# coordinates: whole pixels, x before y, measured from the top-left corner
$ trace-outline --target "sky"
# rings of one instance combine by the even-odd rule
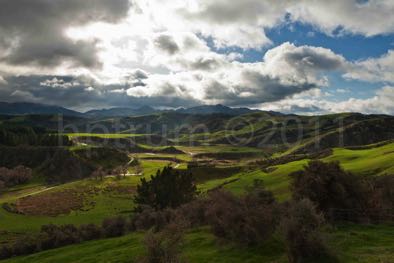
[[[219,104],[308,115],[341,112],[353,112],[387,114],[394,115],[394,15],[394,0],[241,0],[17,0],[0,0],[0,101],[11,102],[21,101],[56,105],[82,111],[96,108],[152,106],[158,108],[172,108]]]

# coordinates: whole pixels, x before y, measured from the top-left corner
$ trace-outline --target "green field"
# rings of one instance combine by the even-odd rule
[[[375,147],[368,149],[349,149],[337,148],[333,149],[333,155],[328,157],[323,160],[327,161],[339,161],[344,168],[349,171],[357,174],[364,175],[379,175],[394,174],[394,142],[386,145]]]
[[[213,235],[209,233],[209,229],[195,229],[187,232],[184,242],[182,246],[183,256],[190,262],[242,263],[273,262],[283,263],[287,262],[282,243],[275,237],[258,247],[250,248],[240,246],[230,243],[218,242]],[[332,244],[334,252],[337,256],[340,262],[347,263],[379,263],[384,262],[391,263],[393,258],[394,250],[394,244],[393,240],[394,232],[394,227],[382,225],[376,226],[344,225],[328,232],[327,237],[328,241]],[[123,237],[93,241],[61,248],[42,252],[32,255],[24,257],[18,257],[3,261],[6,263],[29,262],[38,262],[42,263],[51,262],[137,262],[144,253],[144,249],[142,245],[143,233],[135,233]]]
[[[64,134],[66,135],[70,138],[81,137],[90,137],[107,138],[107,139],[114,138],[126,138],[139,136],[146,135],[144,134],[135,134],[121,133],[111,134],[105,133],[107,134],[91,133],[67,133],[69,134]]]

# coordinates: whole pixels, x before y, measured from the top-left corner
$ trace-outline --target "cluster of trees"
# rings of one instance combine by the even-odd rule
[[[0,145],[11,146],[29,145],[32,146],[68,146],[72,145],[72,141],[69,140],[68,136],[63,135],[49,132],[42,128],[36,128],[21,126],[16,126],[6,127],[2,126],[0,129]]]
[[[100,165],[92,172],[90,176],[92,179],[99,180],[103,180],[103,179],[106,175],[110,175],[114,176],[118,179],[125,178],[127,175],[129,166],[127,164],[125,165],[121,165],[111,170],[108,170],[104,169],[104,167]]]
[[[276,236],[281,237],[288,256],[289,262],[294,263],[326,259],[330,259],[330,262],[335,262],[335,257],[326,244],[322,230],[325,225],[324,217],[310,200],[304,199],[283,203],[276,202],[271,193],[265,190],[261,183],[256,183],[254,187],[248,189],[246,195],[238,196],[224,190],[211,191],[205,198],[197,198],[176,208],[167,208],[159,210],[151,208],[147,208],[133,217],[132,230],[150,230],[147,246],[148,250],[147,258],[155,258],[157,260],[148,262],[178,262],[179,256],[175,245],[166,248],[166,242],[174,241],[171,235],[166,235],[168,227],[174,224],[181,229],[200,226],[209,226],[213,234],[218,238],[237,243],[243,246],[256,246],[260,245]],[[168,255],[172,255],[174,261],[164,261]],[[177,239],[177,245],[181,245],[181,239]],[[171,249],[167,254],[164,249]],[[156,258],[161,256],[160,260]]]
[[[35,235],[24,236],[18,239],[11,245],[3,245],[0,249],[0,259],[10,258],[14,256],[32,254],[41,251],[79,243],[85,241],[94,240],[102,238],[120,236],[126,234],[128,221],[125,217],[115,217],[111,218],[105,219],[100,226],[93,224],[87,224],[77,227],[71,224],[58,226],[51,224],[42,226],[40,232]]]
[[[340,166],[339,162],[333,162],[327,163],[319,161],[312,161],[301,171],[296,172],[291,175],[294,179],[291,186],[294,199],[299,200],[305,198],[311,200],[326,217],[332,221],[340,220],[361,221],[370,220],[393,220],[392,215],[394,204],[394,176],[384,176],[369,178],[357,176],[343,170]]]
[[[7,187],[11,187],[17,185],[26,183],[30,180],[32,179],[32,170],[29,168],[22,166],[18,166],[12,169],[9,169],[5,167],[0,167],[0,193],[3,188]]]

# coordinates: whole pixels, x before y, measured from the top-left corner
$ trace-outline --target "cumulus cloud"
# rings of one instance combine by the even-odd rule
[[[333,112],[352,112],[373,113],[377,114],[381,113],[394,115],[394,86],[385,86],[377,91],[375,96],[371,98],[364,99],[360,99],[352,98],[346,101],[341,102],[337,103],[331,103],[329,110]]]
[[[0,74],[0,85],[3,84],[7,84],[7,82]]]
[[[304,46],[298,47],[289,43],[285,43],[268,51],[261,62],[251,63],[242,63],[231,60],[225,56],[210,52],[200,53],[201,57],[188,56],[188,52],[181,49],[179,56],[170,58],[182,66],[173,68],[178,69],[177,73],[167,75],[159,74],[151,74],[148,79],[144,79],[145,87],[131,88],[127,91],[129,96],[144,97],[153,97],[157,96],[168,97],[179,97],[211,104],[216,103],[221,103],[229,105],[252,105],[280,100],[290,96],[314,89],[321,88],[327,85],[327,81],[320,73],[341,69],[346,63],[344,58],[327,49]]]
[[[178,52],[179,50],[179,48],[177,44],[171,36],[167,35],[159,35],[154,41],[155,45],[160,49],[172,55]]]
[[[261,109],[291,113],[306,114],[324,114],[329,113],[352,112],[358,112],[368,114],[387,114],[394,115],[394,87],[390,86],[386,86],[377,90],[375,96],[364,99],[352,98],[341,101],[335,101],[329,100],[320,96],[314,97],[306,97],[290,98],[272,103],[267,103],[260,105]]]
[[[384,82],[394,83],[394,50],[389,50],[387,53],[378,58],[371,58],[364,60],[355,62],[349,70],[344,76],[347,78],[352,79],[362,80],[372,82],[379,82],[386,81]]]
[[[96,55],[96,45],[95,40],[75,41],[69,38],[65,35],[65,31],[68,27],[79,26],[96,21],[115,22],[126,16],[129,4],[127,0],[116,0],[112,1],[96,0],[89,1],[69,0],[60,0],[56,1],[44,0],[37,0],[33,1],[27,0],[16,1],[10,0],[5,0],[0,2],[0,49],[8,50],[7,55],[1,57],[1,60],[17,65],[29,63],[36,64],[42,66],[55,66],[61,63],[65,60],[71,60],[73,63],[87,67],[94,67],[100,64]]]
[[[318,90],[328,85],[323,73],[339,69],[345,64],[345,60],[340,56],[327,49],[307,46],[296,46],[289,43],[285,43],[268,51],[261,62],[249,63],[243,63],[232,60],[225,55],[218,54],[202,48],[190,49],[188,45],[180,45],[177,54],[167,56],[165,63],[171,64],[173,72],[169,74],[155,73],[149,73],[141,69],[132,70],[127,74],[123,83],[113,84],[102,84],[91,78],[87,77],[57,76],[37,76],[9,78],[9,90],[16,86],[21,91],[29,92],[33,95],[25,98],[47,99],[51,97],[55,101],[63,96],[62,103],[66,105],[75,105],[86,100],[102,103],[104,98],[117,104],[138,100],[152,103],[156,106],[185,106],[199,104],[210,104],[221,103],[234,106],[247,105],[256,105],[266,102],[273,102],[312,90]],[[176,43],[183,43],[186,38],[178,38]],[[123,96],[122,100],[118,99]]]
[[[298,47],[293,44],[286,42],[279,46],[267,51],[264,57],[267,69],[272,75],[277,76],[279,75],[285,77],[290,81],[297,81],[297,78],[303,78],[307,81],[312,82],[317,82],[317,73],[327,71],[340,70],[346,68],[346,60],[341,56],[336,54],[329,49],[320,47],[304,46],[300,46]],[[325,79],[320,79],[319,85],[325,85]]]
[[[372,36],[382,34],[394,33],[394,17],[390,14],[394,13],[394,2],[390,0],[378,0],[364,1],[350,0],[346,1],[340,0],[320,1],[306,0],[296,1],[296,4],[290,6],[288,11],[293,21],[299,21],[310,24],[324,32],[331,35],[338,31],[340,35],[348,33],[355,34],[361,34],[365,36]]]

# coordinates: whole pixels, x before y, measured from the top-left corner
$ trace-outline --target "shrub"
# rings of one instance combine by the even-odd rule
[[[309,199],[316,204],[319,210],[323,212],[326,216],[330,217],[333,210],[340,209],[355,209],[364,210],[367,205],[367,193],[368,191],[365,183],[358,177],[350,173],[344,171],[340,166],[338,162],[325,163],[320,161],[312,161],[306,166],[305,166],[303,171],[296,172],[291,175],[294,179],[291,187],[292,189],[294,199],[299,200],[305,198]]]
[[[232,193],[224,191],[215,191],[210,193],[210,200],[212,200],[206,211],[206,219],[211,226],[214,234],[219,237],[233,240],[246,245],[255,245],[268,239],[275,230],[276,221],[275,210],[275,203],[272,195],[261,189],[253,191],[242,197],[235,197]]]
[[[198,198],[188,203],[184,204],[176,209],[174,216],[178,221],[182,221],[187,224],[191,227],[199,226],[207,224],[206,210],[207,210],[209,203],[214,200],[210,200],[207,198]]]
[[[80,236],[82,240],[86,241],[93,240],[101,238],[102,234],[101,228],[98,226],[94,224],[88,224],[84,225],[81,225],[79,228]]]
[[[3,188],[6,187],[11,187],[17,185],[26,183],[30,180],[32,179],[32,170],[29,168],[19,165],[12,169],[9,169],[4,167],[0,167],[0,183],[2,184]]]
[[[7,245],[4,245],[0,247],[0,261],[1,259],[5,259],[11,257],[12,257],[13,253],[12,249],[11,247]]]
[[[125,233],[126,229],[126,220],[124,217],[118,216],[119,217],[108,218],[103,221],[102,226],[103,232],[105,237],[114,237],[121,236]]]
[[[394,193],[394,175],[386,175],[384,176],[378,176],[371,179],[369,183],[371,187],[371,192],[368,196],[368,203],[369,207],[368,214],[370,218],[374,221],[380,222],[384,222],[393,221]]]
[[[37,243],[35,238],[31,236],[27,236],[22,239],[21,238],[17,240],[13,246],[13,254],[18,255],[30,254],[35,252],[39,250],[38,249]]]
[[[156,210],[150,207],[144,207],[143,210],[135,215],[132,221],[133,223],[134,229],[139,230],[147,230],[152,228],[156,231],[158,231],[162,229],[171,222],[175,220],[175,215],[173,210],[171,209]]]
[[[41,226],[40,236],[41,244],[40,246],[42,250],[60,247],[72,244],[79,243],[81,240],[78,229],[73,225],[70,224],[66,225],[58,226],[52,224],[48,225]]]
[[[170,224],[164,229],[160,232],[149,231],[145,237],[144,243],[146,248],[146,255],[141,261],[145,263],[178,263],[185,262],[181,257],[180,245],[182,244],[183,238],[183,232],[182,227],[176,224]]]
[[[309,199],[303,199],[299,201],[294,201],[287,206],[278,229],[281,234],[286,248],[286,250],[288,259],[290,263],[313,262],[319,262],[319,259],[327,258],[330,254],[325,244],[320,230],[324,223],[324,218],[322,214],[318,213],[314,204]]]
[[[196,187],[193,178],[190,174],[180,172],[167,165],[162,171],[158,170],[156,176],[152,176],[150,181],[148,181],[144,178],[141,179],[141,184],[137,188],[137,193],[134,200],[137,205],[136,211],[141,211],[144,206],[149,206],[157,210],[163,209],[169,207],[174,208],[191,201],[196,196]]]

